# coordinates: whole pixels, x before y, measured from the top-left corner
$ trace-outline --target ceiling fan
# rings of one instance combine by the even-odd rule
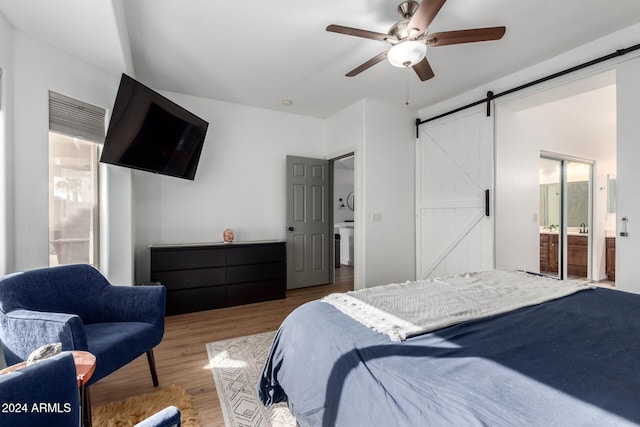
[[[440,46],[502,39],[506,29],[504,26],[441,32],[432,34],[428,33],[429,26],[443,5],[446,0],[423,0],[420,4],[412,0],[401,2],[397,9],[403,19],[392,26],[387,34],[337,25],[329,25],[325,30],[332,32],[387,42],[393,45],[390,49],[377,55],[349,72],[346,76],[351,77],[356,75],[387,58],[392,65],[399,67],[412,67],[420,79],[424,81],[434,77],[433,71],[426,57],[427,46]]]

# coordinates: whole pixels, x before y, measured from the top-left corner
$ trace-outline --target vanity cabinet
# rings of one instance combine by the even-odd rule
[[[558,234],[545,234],[540,234],[540,272],[549,272],[558,273]]]
[[[615,247],[616,241],[615,237],[605,237],[606,249],[606,274],[609,281],[615,281]]]
[[[354,248],[354,230],[353,226],[349,227],[339,227],[340,241],[340,264],[351,266],[355,265],[354,264],[353,260]]]
[[[588,235],[567,235],[567,276],[587,277],[588,261]],[[546,233],[540,233],[540,272],[558,273],[558,255],[559,245],[558,234]]]
[[[540,257],[539,255],[540,261],[540,272],[549,271],[548,262],[549,235],[545,234],[540,234]]]
[[[284,242],[243,242],[239,243],[219,244],[151,245],[151,280],[161,282],[166,288],[166,314],[170,315],[285,298],[286,288],[286,251]]]
[[[572,276],[587,277],[588,253],[588,235],[567,235],[567,271],[568,275]]]

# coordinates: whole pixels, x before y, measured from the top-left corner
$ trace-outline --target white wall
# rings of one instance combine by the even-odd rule
[[[521,114],[513,112],[505,108],[496,108],[496,155],[495,226],[496,242],[502,242],[496,245],[496,268],[521,269],[528,271],[539,271],[539,226],[537,213],[539,209],[539,172],[540,142],[537,138],[528,139]]]
[[[415,279],[415,124],[416,112],[403,106],[395,106],[372,100],[367,100],[366,107],[365,142],[363,151],[364,171],[364,194],[363,221],[365,236],[366,257],[365,286],[372,286]],[[375,214],[381,217],[380,223],[374,219]]]
[[[365,99],[328,118],[328,137],[327,148],[329,153],[355,151],[355,288],[361,288],[408,280],[415,278],[415,180],[414,171],[415,111],[402,106],[389,105],[375,100]],[[382,221],[373,221],[374,214],[380,217]]]
[[[134,252],[135,236],[134,231],[135,227],[133,213],[132,174],[130,170],[109,165],[101,164],[99,169],[100,179],[100,270],[113,284],[126,285],[137,283],[134,279]]]
[[[0,68],[2,72],[0,79],[0,275],[6,274],[14,263],[12,245],[13,239],[13,212],[10,208],[13,204],[13,164],[12,160],[13,154],[12,146],[13,136],[13,116],[12,112],[13,98],[13,31],[1,13],[0,15]]]
[[[48,221],[48,91],[52,90],[109,110],[115,97],[120,76],[110,74],[74,57],[19,32],[14,32],[13,117],[13,188],[14,196],[12,225],[14,232],[13,240],[8,239],[8,245],[14,256],[13,264],[6,267],[8,271],[19,271],[47,266],[49,262]],[[131,284],[133,276],[131,237],[131,226],[125,218],[130,218],[131,205],[126,196],[131,180],[121,176],[113,181],[110,173],[100,178],[112,182],[109,186],[110,195],[104,200],[117,223],[109,225],[110,217],[101,218],[102,225],[111,232],[102,236],[102,246],[110,249],[101,255],[101,271],[114,283]]]
[[[325,158],[326,125],[324,120],[173,93],[162,94],[210,123],[194,181],[134,171],[134,200],[136,244],[136,280],[141,281],[149,280],[149,244],[213,242],[222,240],[223,229],[234,228],[236,241],[285,239],[286,202],[285,163],[287,155],[320,158]]]
[[[356,165],[354,169],[358,170],[358,158],[356,150],[363,146],[365,138],[365,129],[364,125],[365,117],[365,100],[363,99],[336,113],[327,118],[327,138],[326,142],[327,158],[333,158],[347,154],[352,152],[356,153],[355,161]],[[356,184],[356,191],[359,190]]]
[[[638,266],[640,262],[640,198],[638,188],[640,181],[640,117],[640,57],[620,64],[617,68],[618,146],[617,155],[617,228],[619,232],[623,230],[621,220],[624,216],[630,218],[627,229],[629,237],[616,236],[616,287],[640,294],[640,282],[638,278]]]

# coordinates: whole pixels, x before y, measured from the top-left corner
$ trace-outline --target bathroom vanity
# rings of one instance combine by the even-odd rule
[[[606,250],[606,273],[608,280],[615,282],[615,261],[616,253],[615,255],[616,247],[616,238],[607,236],[605,239],[606,245],[605,252]]]
[[[588,234],[574,233],[570,232],[567,237],[567,274],[570,276],[587,277],[588,259]],[[558,273],[558,254],[559,246],[558,233],[552,231],[544,232],[540,231],[540,271]]]
[[[588,235],[575,235],[569,234],[567,238],[567,272],[569,276],[587,277],[588,255]]]
[[[340,236],[340,258],[339,262],[344,265],[353,266],[354,264],[354,222],[343,222],[341,223],[336,223],[335,228]]]

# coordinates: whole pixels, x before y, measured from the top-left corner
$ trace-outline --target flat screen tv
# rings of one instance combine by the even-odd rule
[[[194,180],[206,133],[208,126],[207,122],[132,78],[123,74],[120,82],[106,136],[100,161],[106,163],[187,179]]]

